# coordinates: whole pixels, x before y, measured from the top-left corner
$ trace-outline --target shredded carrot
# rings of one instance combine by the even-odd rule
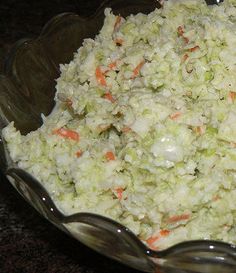
[[[183,114],[180,112],[176,112],[172,114],[171,113],[170,118],[173,120],[175,120]]]
[[[158,234],[157,236],[149,237],[146,241],[146,243],[150,246],[152,246],[159,238]]]
[[[117,195],[117,197],[120,201],[122,199],[122,195],[124,190],[123,188],[116,188],[115,191]]]
[[[131,130],[131,128],[127,126],[124,127],[120,130],[124,133],[130,132]]]
[[[141,69],[145,62],[144,60],[142,61],[134,68],[133,72],[133,76],[130,78],[134,78],[137,77]]]
[[[115,102],[115,99],[110,92],[106,92],[103,97],[103,98],[108,100],[113,103]]]
[[[80,150],[79,149],[76,153],[76,155],[78,158],[82,156],[83,152]]]
[[[111,151],[107,151],[109,152],[106,152],[105,156],[108,162],[109,161],[115,160],[115,156],[113,152]]]
[[[186,44],[190,43],[189,42],[189,39],[187,37],[183,36],[183,38]]]
[[[195,133],[200,134],[198,135],[203,135],[205,131],[205,127],[203,125],[201,126],[194,127],[194,129],[193,129]]]
[[[184,54],[182,58],[182,62],[184,62],[188,59],[189,55],[188,54]]]
[[[111,69],[111,70],[115,68],[116,68],[117,65],[117,61],[115,61],[111,63],[107,66]]]
[[[175,215],[171,217],[167,220],[167,223],[174,223],[180,221],[188,220],[190,217],[190,215],[188,214],[182,214],[180,215]]]
[[[122,46],[124,41],[124,40],[120,38],[116,38],[114,41],[117,46]]]
[[[216,201],[220,199],[221,199],[219,195],[215,195],[214,197],[213,195],[212,201]]]
[[[150,245],[149,244],[149,248],[155,251],[158,251],[159,249],[159,247],[158,246]],[[156,272],[155,271],[155,273],[156,273]]]
[[[182,37],[187,45],[189,43],[189,39],[188,38],[184,36],[184,31],[185,33],[184,28],[183,26],[179,26],[177,29],[177,31],[178,35]]]
[[[228,95],[229,99],[233,102],[235,101],[236,97],[236,92],[230,91]]]
[[[200,49],[201,48],[197,45],[198,46],[195,46],[191,48],[188,49],[189,52],[193,52]]]
[[[96,68],[96,69],[95,73],[97,81],[98,81],[98,83],[104,86],[105,86],[107,85],[106,80],[104,74],[99,66]]]
[[[151,247],[152,249],[156,249],[158,248],[153,245],[157,242],[155,241],[157,241],[162,238],[168,236],[170,233],[170,231],[166,229],[162,229],[164,230],[160,230],[159,234],[155,235],[157,236],[152,236],[147,239],[146,242],[150,248]]]
[[[73,104],[71,99],[67,98],[65,102],[68,107],[69,105],[69,107],[73,105],[71,104]]]
[[[170,230],[164,229],[160,231],[160,235],[163,237],[168,236],[170,234]]]
[[[71,140],[79,141],[80,137],[78,133],[72,130],[67,129],[63,128],[60,128],[55,130],[54,129],[53,134],[56,134],[64,138],[73,139]]]
[[[177,31],[179,35],[179,36],[183,36],[184,32],[184,28],[181,26],[180,25],[177,29]]]
[[[122,17],[119,15],[120,16],[116,16],[116,20],[114,26],[114,31],[113,29],[114,32],[118,31],[119,27],[120,29],[121,21]]]

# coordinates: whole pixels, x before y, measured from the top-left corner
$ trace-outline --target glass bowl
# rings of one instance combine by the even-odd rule
[[[80,46],[84,38],[93,38],[102,26],[104,18],[104,7],[111,7],[114,13],[124,16],[140,12],[147,13],[160,6],[159,2],[155,0],[106,0],[94,15],[88,18],[82,18],[72,13],[64,13],[53,18],[43,29],[39,37],[32,40],[24,39],[17,42],[8,55],[4,70],[4,75],[0,75],[0,132],[9,122],[14,121],[16,128],[25,134],[41,126],[41,112],[46,116],[51,112],[54,105],[55,79],[59,77],[59,64],[69,62],[72,58],[74,53]],[[184,242],[162,251],[153,251],[141,242],[129,229],[112,220],[92,213],[79,213],[68,216],[63,215],[57,208],[47,192],[36,179],[12,162],[3,139],[0,134],[0,168],[19,193],[40,213],[57,227],[91,248],[111,258],[129,266],[147,272],[155,272],[182,273],[186,272],[225,273],[236,272],[236,246],[221,242],[201,240]],[[210,4],[220,1],[206,1]]]

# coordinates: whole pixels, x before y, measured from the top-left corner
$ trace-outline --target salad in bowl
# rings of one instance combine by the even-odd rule
[[[3,167],[10,180],[23,195],[27,199],[52,222],[81,241],[106,255],[144,271],[154,271],[157,265],[166,270],[183,270],[197,272],[234,272],[236,268],[236,205],[234,201],[236,197],[236,124],[236,99],[235,60],[236,36],[235,30],[236,0],[227,0],[219,5],[207,6],[205,1],[169,0],[147,11],[148,1],[139,5],[146,9],[127,16],[106,2],[103,17],[101,11],[87,21],[87,29],[93,31],[90,39],[82,28],[80,38],[82,45],[78,44],[70,61],[63,62],[61,55],[52,47],[39,63],[33,63],[36,72],[42,72],[41,76],[47,75],[43,84],[33,72],[26,80],[22,75],[23,70],[17,62],[20,50],[27,52],[21,45],[9,62],[16,70],[12,70],[11,80],[4,78],[8,101],[12,100],[17,88],[22,88],[20,109],[12,116],[24,111],[24,122],[14,118],[6,111],[6,103],[1,103],[2,135],[4,162]],[[58,31],[60,24],[70,18],[71,27],[79,19],[74,15],[68,14],[56,18],[44,30],[38,40],[31,42],[30,49],[36,56],[50,45],[45,37]],[[97,35],[94,26],[96,20],[103,23]],[[120,240],[115,253],[111,250],[114,239]],[[37,88],[30,89],[33,82],[38,83]],[[49,92],[47,86],[51,88],[54,83],[56,89]],[[123,1],[113,1],[117,6]],[[27,117],[27,110],[33,115]],[[62,33],[66,32],[65,25]]]

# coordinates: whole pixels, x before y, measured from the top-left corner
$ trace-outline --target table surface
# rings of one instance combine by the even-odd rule
[[[102,256],[76,241],[57,229],[38,214],[31,206],[27,204],[17,192],[12,187],[2,173],[0,173],[0,272],[3,273],[111,273],[137,273],[137,272]],[[15,0],[10,0],[6,1],[0,1],[0,75],[2,70],[4,59],[9,49],[18,39],[37,36],[43,26],[51,17],[62,12],[75,12],[84,16],[93,13],[99,5],[102,0],[70,0],[66,1],[58,0],[49,0],[31,1],[23,0],[19,1]]]

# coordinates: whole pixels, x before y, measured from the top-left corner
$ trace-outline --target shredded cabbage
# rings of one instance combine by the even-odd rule
[[[46,117],[41,128],[24,136],[14,127],[14,123],[9,124],[3,131],[12,158],[19,166],[35,176],[45,186],[60,209],[67,214],[84,211],[96,213],[107,216],[125,225],[130,229],[152,248],[164,248],[181,241],[197,239],[212,239],[236,243],[236,64],[236,0],[226,0],[219,5],[207,6],[203,0],[168,0],[163,7],[147,15],[141,13],[124,18],[114,15],[110,9],[106,9],[104,26],[94,40],[85,38],[82,46],[75,54],[72,62],[60,66],[61,76],[57,80],[56,107],[50,116]]]

